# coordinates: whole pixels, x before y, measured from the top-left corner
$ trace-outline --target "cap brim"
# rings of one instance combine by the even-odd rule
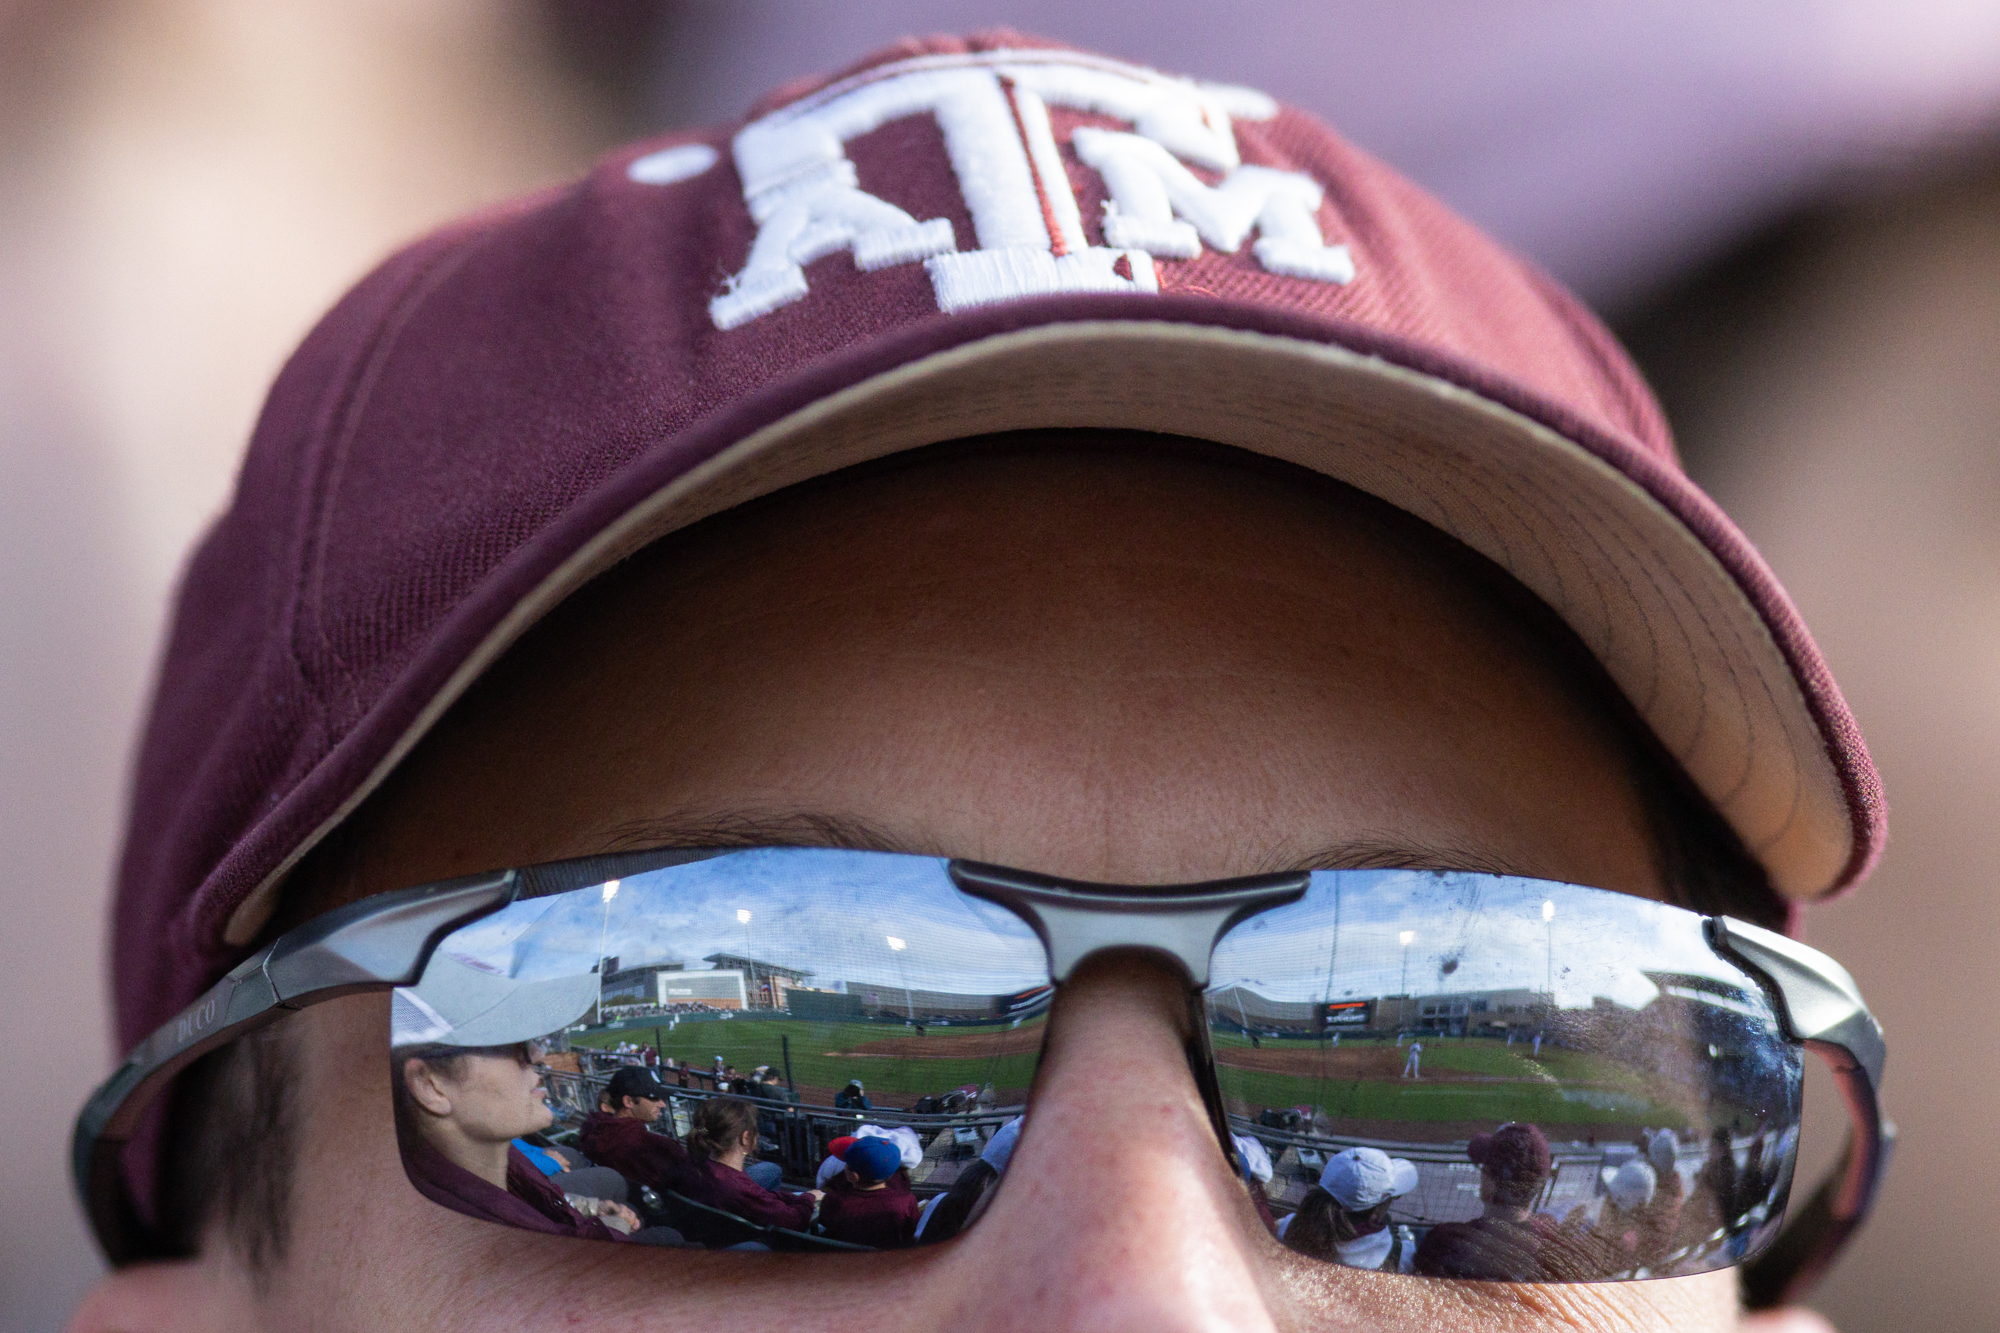
[[[501,1046],[539,1038],[564,1029],[588,1012],[598,997],[598,978],[594,973],[524,981],[496,975],[468,965],[441,950],[433,955],[413,993],[450,1026],[427,1040],[462,1047]]]
[[[590,578],[657,538],[755,498],[845,467],[946,440],[1016,429],[1099,427],[1195,437],[1292,462],[1369,492],[1450,534],[1503,567],[1563,617],[1790,898],[1816,897],[1858,877],[1877,853],[1883,817],[1872,769],[1854,723],[1794,608],[1748,541],[1692,483],[1646,451],[1505,386],[1481,384],[1478,370],[1354,350],[1330,330],[1268,331],[1269,318],[1216,301],[1154,299],[1148,317],[1017,320],[944,347],[895,358],[876,347],[847,380],[824,368],[791,392],[803,403],[723,441],[691,468],[684,452],[636,468],[595,505],[580,506],[538,539],[541,576],[510,594],[495,586],[484,631],[452,660],[429,663],[435,681],[368,773],[235,911],[227,937],[247,941],[269,913],[274,886],[297,857],[373,789],[455,698],[535,621]],[[1103,301],[1071,309],[1101,314]]]

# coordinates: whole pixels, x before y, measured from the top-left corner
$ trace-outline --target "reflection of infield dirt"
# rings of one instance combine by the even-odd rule
[[[825,1052],[829,1056],[889,1056],[908,1059],[976,1059],[1036,1053],[1040,1049],[1042,1030],[1040,1024],[1030,1027],[969,1032],[958,1031],[927,1034],[923,1037],[906,1036],[857,1044],[846,1050]]]

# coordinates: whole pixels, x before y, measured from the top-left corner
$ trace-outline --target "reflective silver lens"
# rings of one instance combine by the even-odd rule
[[[1289,1247],[1339,1263],[1435,1275],[1531,1281],[1579,1281],[1687,1274],[1737,1264],[1766,1246],[1782,1219],[1797,1138],[1801,1064],[1760,984],[1711,949],[1697,914],[1610,892],[1484,874],[1387,872],[1316,872],[1304,898],[1241,923],[1218,942],[1206,1003],[1213,1054],[1232,1129]]]
[[[442,940],[419,984],[392,997],[392,1069],[404,1162],[420,1191],[457,1210],[532,1229],[663,1244],[810,1249],[887,1248],[946,1239],[973,1217],[1006,1164],[1032,1078],[1051,990],[1043,945],[1018,917],[956,890],[941,859],[808,849],[742,851],[510,906]],[[497,1045],[546,1037],[545,1071],[538,1076]]]
[[[511,904],[446,936],[417,984],[394,992],[390,1046],[399,1138],[412,1183],[444,1206],[517,1227],[631,1243],[807,1250],[895,1248],[947,1239],[976,1221],[1005,1172],[1022,1125],[1052,988],[1045,944],[1011,909],[958,890],[943,859],[813,848],[736,851]],[[1608,892],[1490,875],[1386,871],[1314,873],[1303,897],[1235,924],[1215,944],[1205,1003],[1216,1074],[1246,1186],[1292,1249],[1353,1267],[1514,1280],[1602,1280],[1699,1272],[1740,1262],[1766,1245],[1782,1218],[1797,1135],[1801,1067],[1760,985],[1709,947],[1696,914]]]

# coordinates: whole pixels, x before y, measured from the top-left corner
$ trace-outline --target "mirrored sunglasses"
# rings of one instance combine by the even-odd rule
[[[102,1244],[118,1262],[150,1252],[124,1183],[120,1149],[167,1077],[209,1049],[316,1001],[371,988],[392,992],[386,1050],[401,1157],[413,1186],[440,1205],[503,1225],[625,1244],[802,1252],[879,1250],[941,1244],[975,1225],[1002,1188],[1018,1141],[1034,1124],[1030,1093],[1053,997],[1083,958],[1113,948],[1166,958],[1186,979],[1194,1067],[1223,1154],[1266,1228],[1291,1251],[1348,1267],[1465,1279],[1573,1283],[1680,1276],[1740,1265],[1753,1307],[1795,1298],[1822,1271],[1867,1211],[1894,1137],[1877,1106],[1884,1042],[1848,974],[1824,955],[1761,927],[1604,890],[1502,875],[1428,870],[1312,871],[1185,886],[1107,887],[934,857],[808,847],[645,852],[525,868],[376,896],[309,922],[250,959],[134,1052],[79,1117],[74,1164]],[[1786,1226],[1802,1109],[1802,1051],[1830,1064],[1854,1122],[1842,1165]]]

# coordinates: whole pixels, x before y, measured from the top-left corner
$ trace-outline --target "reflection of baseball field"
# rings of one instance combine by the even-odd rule
[[[852,1043],[843,1051],[827,1053],[833,1055],[890,1056],[911,1059],[986,1059],[996,1056],[1033,1055],[1040,1049],[1043,1025],[1037,1023],[1017,1029],[972,1030],[928,1029],[923,1037],[890,1029],[894,1035]]]
[[[682,1023],[677,1029],[658,1028],[661,1053],[698,1069],[711,1070],[716,1056],[745,1074],[760,1064],[784,1070],[781,1037],[790,1037],[792,1072],[802,1097],[819,1105],[830,1103],[831,1091],[859,1079],[877,1105],[907,1107],[919,1096],[941,1093],[959,1086],[992,1084],[999,1104],[1018,1104],[1026,1097],[1042,1035],[1040,1020],[1019,1027],[965,1028],[927,1027],[923,1037],[900,1025],[753,1018]],[[610,1032],[571,1034],[575,1044],[606,1047],[625,1041],[653,1046],[655,1029],[642,1020]]]
[[[1424,1038],[1420,1079],[1401,1078],[1409,1051],[1392,1043],[1346,1043],[1339,1047],[1312,1042],[1267,1040],[1254,1049],[1246,1039],[1214,1034],[1221,1086],[1235,1113],[1252,1115],[1266,1107],[1316,1106],[1335,1119],[1473,1123],[1525,1119],[1551,1124],[1594,1125],[1684,1125],[1689,1118],[1650,1097],[1641,1071],[1632,1071],[1605,1057],[1545,1046],[1538,1060],[1529,1045],[1481,1039]]]

